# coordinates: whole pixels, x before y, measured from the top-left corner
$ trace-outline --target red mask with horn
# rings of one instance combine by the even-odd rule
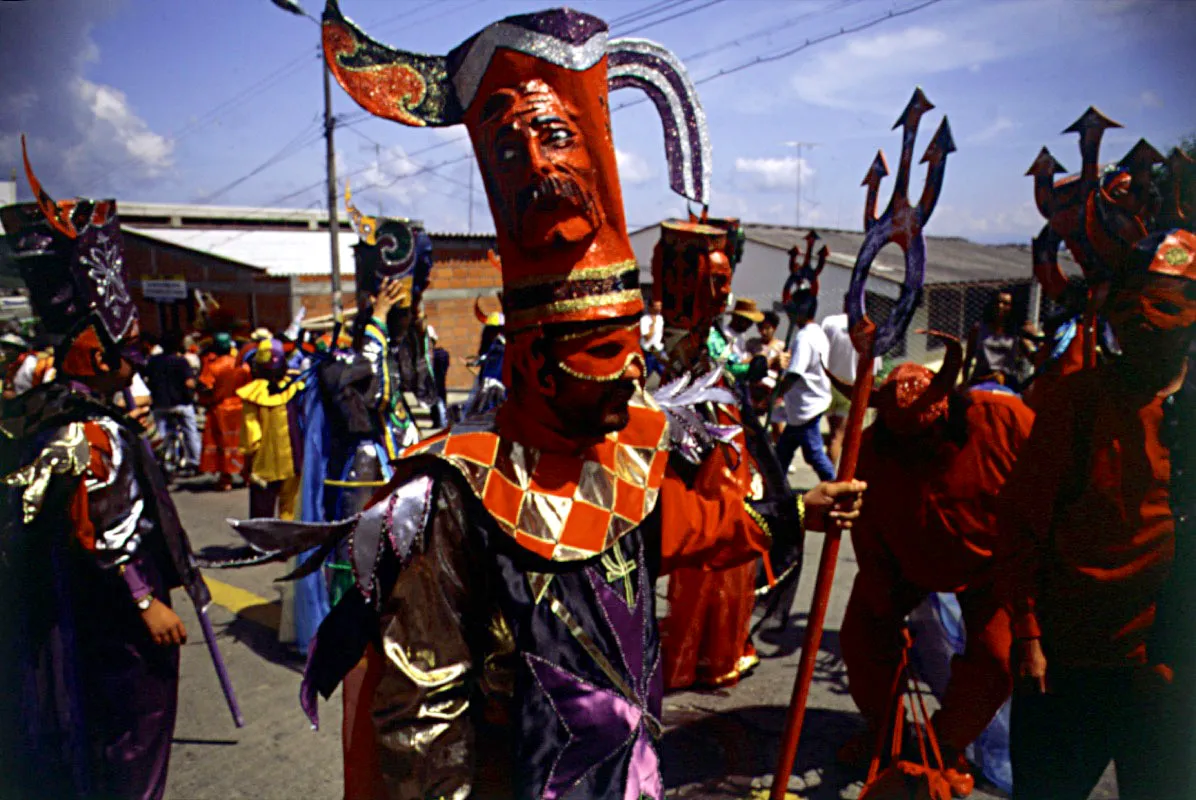
[[[869,405],[877,410],[878,417],[888,429],[898,436],[915,436],[927,430],[948,413],[948,396],[955,387],[963,362],[963,348],[958,338],[938,331],[918,330],[918,334],[929,334],[943,341],[946,347],[944,362],[937,373],[922,365],[910,362],[903,363],[894,368],[882,385],[873,390]],[[852,386],[838,379],[828,369],[827,374],[834,385],[847,396],[851,396]]]

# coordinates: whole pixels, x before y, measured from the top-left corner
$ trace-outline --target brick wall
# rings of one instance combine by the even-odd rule
[[[251,325],[281,329],[290,323],[289,282],[286,278],[272,278],[261,270],[125,231],[123,236],[125,261],[130,281],[130,291],[139,311],[143,331],[157,336],[165,329],[192,330],[196,321],[196,313],[193,290],[199,289],[211,294],[220,305]],[[181,279],[187,281],[188,295],[186,300],[163,302],[145,299],[142,293],[141,280],[154,278]]]
[[[436,262],[424,303],[425,312],[439,339],[439,346],[445,348],[451,356],[447,382],[449,388],[466,389],[473,385],[473,375],[465,366],[464,361],[476,353],[482,328],[474,313],[474,301],[480,295],[484,295],[482,306],[488,312],[498,309],[497,293],[501,288],[501,274],[488,260],[487,251],[495,246],[493,237],[470,237],[434,238]]]

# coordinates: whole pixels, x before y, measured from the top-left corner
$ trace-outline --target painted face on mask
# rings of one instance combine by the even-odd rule
[[[696,223],[669,223],[662,224],[662,234],[653,256],[654,281],[660,289],[662,300],[662,315],[667,325],[674,328],[695,329],[706,328],[725,310],[731,291],[733,274],[730,262],[725,253],[725,234],[722,230]]]
[[[508,236],[525,250],[534,251],[564,243],[575,244],[593,235],[604,222],[593,192],[593,164],[574,110],[543,80],[529,80],[514,88],[502,89],[488,99],[482,111],[477,147],[490,194]]]

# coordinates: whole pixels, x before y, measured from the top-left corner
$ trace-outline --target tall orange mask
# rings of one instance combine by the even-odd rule
[[[603,20],[564,8],[510,17],[485,28],[443,57],[395,50],[373,40],[341,15],[336,3],[330,0],[323,19],[326,62],[342,87],[370,112],[412,126],[466,125],[472,140],[495,221],[503,279],[503,304],[508,335],[514,339],[543,325],[607,320],[639,315],[643,309],[636,262],[628,239],[610,124],[609,90],[630,86],[644,90],[662,114],[672,189],[697,203],[707,203],[709,150],[704,117],[692,84],[674,56],[662,47],[642,40],[610,40]]]

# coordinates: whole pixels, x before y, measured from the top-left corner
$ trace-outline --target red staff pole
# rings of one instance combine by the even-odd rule
[[[827,525],[820,559],[812,604],[808,619],[797,672],[770,796],[771,800],[784,800],[796,756],[837,563],[842,531],[837,523]],[[853,387],[841,458],[836,479],[842,481],[853,480],[857,464],[864,420],[873,386],[873,347],[875,339],[875,325],[866,317],[859,322],[858,335],[852,336],[858,352],[856,379]]]

